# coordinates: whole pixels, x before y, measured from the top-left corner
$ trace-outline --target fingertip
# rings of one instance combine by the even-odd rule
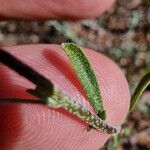
[[[69,19],[81,19],[90,18],[94,18],[101,15],[104,12],[110,9],[110,8],[113,4],[116,1],[114,0],[104,0],[106,1],[98,0],[85,0],[87,1],[83,0],[79,0],[81,1],[76,2],[78,1],[71,1],[67,3],[66,4],[66,5],[58,10],[56,8],[56,13],[55,13],[59,19],[64,19],[62,18]]]
[[[44,1],[40,0],[32,1],[28,0],[26,1],[20,0],[16,0],[12,2],[8,0],[0,0],[1,3],[3,3],[3,5],[0,5],[0,19],[28,19],[62,19],[68,19],[73,20],[87,18],[91,18],[96,17],[100,15],[111,7],[115,0],[108,0],[102,1],[104,0],[80,0],[76,1],[64,0],[51,1],[47,0]]]
[[[36,105],[38,106],[25,105],[23,104],[19,106],[19,112],[15,112],[21,114],[21,122],[19,119],[22,129],[19,136],[17,134],[17,141],[13,141],[17,148],[20,147],[25,147],[28,149],[39,149],[39,148],[56,150],[54,149],[63,149],[61,150],[70,149],[74,150],[77,149],[85,149],[89,150],[93,149],[97,149],[103,146],[103,145],[110,136],[96,130],[91,131],[87,132],[86,128],[86,124],[80,121],[72,115],[61,110],[56,110],[43,106]],[[50,80],[69,96],[81,104],[88,109],[92,111],[92,109],[88,102],[84,96],[82,89],[69,61],[69,60],[59,45],[40,45],[28,45],[5,48],[16,57],[32,67],[41,74]],[[85,53],[89,59],[95,72],[99,82],[102,95],[107,113],[107,120],[110,124],[115,125],[120,125],[122,119],[124,119],[128,111],[128,106],[130,94],[127,82],[123,74],[117,65],[109,59],[103,55],[89,50],[84,50]],[[3,81],[0,87],[0,96],[10,92],[11,94],[8,96],[14,96],[23,97],[30,96],[25,94],[25,88],[34,87],[31,83],[25,79],[23,79],[14,72],[11,71],[5,66],[0,72],[0,77]],[[8,113],[8,118],[10,117],[10,124],[14,123],[9,113],[12,113],[12,110]],[[8,132],[11,129],[7,128]],[[7,143],[7,139],[5,139],[6,143]],[[4,69],[5,71],[5,76],[4,73]],[[5,89],[2,88],[5,86]]]

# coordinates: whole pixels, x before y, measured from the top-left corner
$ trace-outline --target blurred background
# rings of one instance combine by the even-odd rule
[[[60,43],[68,41],[70,42],[74,42],[80,45],[100,52],[112,59],[120,66],[126,77],[129,83],[130,87],[132,93],[141,78],[146,72],[150,71],[150,0],[118,0],[115,4],[110,10],[103,15],[95,19],[76,21],[78,22],[58,21],[8,21],[0,22],[0,46],[8,46],[24,44],[43,43]],[[124,124],[124,130],[122,135],[110,139],[105,145],[102,149],[105,150],[150,150],[150,85],[142,96],[141,101],[137,109],[132,112]]]

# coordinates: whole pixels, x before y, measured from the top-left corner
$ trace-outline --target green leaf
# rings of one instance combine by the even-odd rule
[[[106,113],[103,106],[102,98],[100,92],[99,86],[97,81],[96,78],[96,77],[88,60],[82,51],[82,49],[77,45],[73,43],[62,43],[62,47],[68,56],[71,62],[72,63],[78,77],[86,93],[90,103],[93,107],[98,116],[102,119],[105,120],[106,117]]]
[[[134,92],[132,97],[131,100],[130,105],[130,109],[128,110],[132,111],[135,106],[139,100],[139,99],[143,92],[150,83],[150,72],[148,73],[142,78]]]

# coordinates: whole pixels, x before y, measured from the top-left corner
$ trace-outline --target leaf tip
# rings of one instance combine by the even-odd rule
[[[69,47],[67,46],[74,45],[76,44],[69,42],[71,43],[67,42],[69,43],[62,43],[61,46],[64,50],[65,49]]]
[[[98,117],[102,119],[103,120],[107,119],[106,118],[106,111],[104,110],[102,111],[100,111],[97,113]]]

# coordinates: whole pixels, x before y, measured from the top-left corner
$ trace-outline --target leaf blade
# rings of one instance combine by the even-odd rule
[[[82,51],[82,49],[77,45],[73,43],[62,43],[62,47],[68,56],[72,64],[77,75],[79,79],[80,80],[85,92],[86,93],[90,103],[93,107],[95,111],[101,119],[105,120],[106,116],[106,113],[103,106],[103,103],[99,87],[96,77],[89,61],[86,57]]]
[[[144,76],[139,83],[133,94],[131,99],[129,111],[131,112],[137,103],[140,97],[144,91],[148,86],[149,84],[150,86],[150,72],[149,72],[145,75]]]

